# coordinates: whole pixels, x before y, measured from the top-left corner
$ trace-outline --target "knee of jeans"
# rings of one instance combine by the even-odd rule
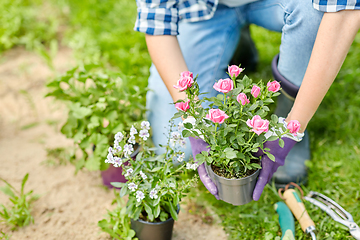
[[[313,8],[312,1],[290,1],[286,9],[285,10],[285,23],[289,25],[298,25],[304,29],[304,33],[315,33],[316,36],[316,34],[323,15],[323,12],[321,12]]]

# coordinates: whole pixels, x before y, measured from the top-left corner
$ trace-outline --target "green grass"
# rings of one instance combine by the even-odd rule
[[[56,34],[58,41],[74,50],[78,61],[87,62],[95,61],[103,63],[106,67],[119,69],[127,75],[132,75],[142,86],[146,86],[150,61],[146,48],[143,34],[132,31],[136,15],[136,6],[135,1],[124,0],[48,1],[58,8],[54,8],[59,11],[52,14],[55,18],[42,14],[48,22],[53,22],[54,26],[63,26],[63,30],[56,28],[48,33],[43,33],[41,22],[38,21],[33,12],[40,11],[43,0],[23,0],[16,3],[9,14],[4,17],[0,17],[0,21],[9,21],[16,17],[22,19],[20,27],[13,29],[10,35],[16,38],[11,44],[6,46],[0,42],[0,52],[16,45],[24,45],[23,41],[17,41],[16,39],[34,39],[49,49],[51,40],[54,39],[54,32],[63,34]],[[336,80],[332,86],[308,127],[311,140],[312,160],[309,164],[309,185],[305,187],[305,192],[312,190],[323,193],[336,201],[352,214],[356,222],[360,224],[360,211],[358,202],[360,197],[359,183],[360,159],[360,113],[359,109],[360,103],[360,34],[358,34],[345,62]],[[225,230],[229,235],[229,239],[278,239],[281,235],[277,214],[273,207],[274,203],[281,201],[272,187],[267,187],[259,201],[250,203],[244,206],[235,206],[216,200],[199,183],[199,187],[189,195],[200,204],[211,206],[220,217]],[[257,72],[249,74],[252,79],[272,79],[270,64],[274,55],[278,53],[281,37],[279,33],[270,32],[259,27],[251,26],[252,34],[260,55],[260,61]],[[318,239],[351,239],[347,229],[331,220],[325,213],[306,203],[310,215],[313,219],[318,230]],[[302,231],[296,222],[296,231],[297,239],[310,239]],[[32,41],[28,41],[27,46],[31,46]],[[36,36],[31,38],[22,36]],[[30,3],[31,8],[26,10]],[[32,24],[26,24],[29,20]]]

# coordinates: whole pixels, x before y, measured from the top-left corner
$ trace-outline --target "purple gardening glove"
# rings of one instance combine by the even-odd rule
[[[298,141],[295,140],[288,137],[283,136],[282,138],[284,142],[284,146],[282,149],[279,145],[279,139],[274,141],[268,141],[264,143],[264,149],[266,148],[270,149],[269,152],[275,157],[275,161],[272,161],[261,149],[253,155],[257,157],[262,156],[261,163],[262,168],[260,171],[259,177],[253,192],[253,200],[258,201],[262,193],[265,186],[271,179],[273,175],[277,170],[279,166],[283,166],[285,162],[285,158],[293,147]]]
[[[215,196],[215,198],[219,200],[218,191],[216,186],[208,175],[206,171],[204,163],[197,168],[200,179],[204,185],[208,190],[211,194]],[[190,142],[192,150],[192,152],[194,160],[195,160],[195,156],[203,151],[209,151],[209,145],[203,140],[199,138],[189,137]]]

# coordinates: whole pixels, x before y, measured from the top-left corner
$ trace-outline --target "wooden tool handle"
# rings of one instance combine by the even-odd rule
[[[285,202],[290,209],[297,220],[298,220],[303,231],[306,232],[306,229],[311,226],[315,227],[314,223],[308,214],[303,203],[301,199],[294,189],[289,189],[284,192],[283,197],[285,198]]]

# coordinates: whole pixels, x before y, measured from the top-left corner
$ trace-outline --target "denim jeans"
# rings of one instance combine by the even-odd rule
[[[215,96],[219,94],[212,87],[216,80],[226,77],[227,68],[239,41],[241,29],[245,24],[255,24],[270,30],[282,33],[278,69],[283,76],[299,87],[305,73],[320,22],[323,14],[313,8],[311,0],[261,0],[238,7],[230,8],[224,5],[219,5],[213,17],[209,20],[196,22],[180,22],[178,40],[187,65],[190,71],[199,76],[197,81],[200,87],[201,92],[208,92],[207,96]],[[153,129],[153,140],[156,146],[167,143],[167,127],[170,119],[177,111],[172,103],[172,99],[160,77],[154,65],[150,69],[149,86],[151,90],[147,94],[148,119]],[[187,159],[191,152],[189,141],[185,151]],[[179,118],[175,123],[181,122]]]

